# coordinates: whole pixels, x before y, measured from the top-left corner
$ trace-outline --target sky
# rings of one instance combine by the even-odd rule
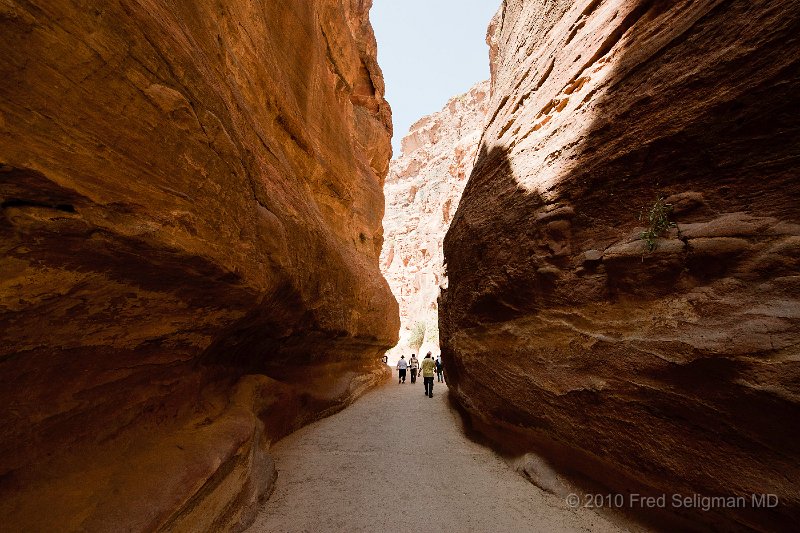
[[[485,42],[485,34],[490,20],[499,7],[501,0],[374,0],[370,16],[378,46],[378,61],[382,69],[386,86],[386,98],[392,107],[394,127],[393,145],[395,158],[400,155],[400,141],[411,125],[421,117],[440,110],[451,97],[467,91],[472,85],[489,77],[488,48]]]

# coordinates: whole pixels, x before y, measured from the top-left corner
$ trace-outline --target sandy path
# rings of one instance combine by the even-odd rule
[[[433,398],[425,397],[421,381],[414,385],[391,383],[371,392],[342,412],[304,428],[284,439],[272,449],[279,472],[275,490],[249,531],[253,532],[394,531],[483,531],[506,532],[533,531],[621,531],[606,519],[587,509],[570,510],[561,498],[543,492],[512,471],[506,463],[488,448],[470,441],[463,433],[460,418],[448,404],[446,387],[436,382]]]

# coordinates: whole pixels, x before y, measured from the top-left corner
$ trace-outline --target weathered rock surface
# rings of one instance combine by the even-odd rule
[[[378,357],[395,343],[399,326],[397,306],[377,265],[382,243],[383,183],[390,155],[391,122],[368,15],[370,1],[221,3],[128,1],[97,4],[63,1],[6,2],[0,10],[0,338],[0,511],[5,529],[18,531],[223,530],[245,523],[270,486],[268,443],[306,422],[344,405],[387,374]]]
[[[800,197],[797,180],[800,94],[800,1],[532,1],[506,0],[489,28],[492,94],[481,151],[443,245],[450,287],[442,294],[440,325],[448,384],[479,426],[518,449],[538,451],[568,470],[580,473],[614,489],[662,494],[745,496],[744,508],[668,509],[691,518],[735,528],[784,529],[800,521],[800,353]],[[639,234],[645,230],[638,216],[662,196],[675,207],[669,217],[679,225],[659,238],[651,254]],[[779,507],[753,509],[751,493],[773,493],[781,499]]]
[[[419,323],[426,327],[424,353],[429,345],[438,352],[438,297],[444,271],[442,241],[454,214],[475,159],[488,103],[489,83],[485,81],[475,85],[466,93],[452,98],[443,109],[416,122],[402,141],[402,155],[391,161],[384,189],[386,197],[386,213],[383,220],[385,241],[381,257],[381,268],[399,304],[401,325],[399,344],[388,356],[396,360],[402,352],[408,356],[408,343],[414,324]]]

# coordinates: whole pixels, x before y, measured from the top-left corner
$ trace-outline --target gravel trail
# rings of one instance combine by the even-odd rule
[[[447,386],[435,382],[433,398],[425,397],[421,380],[416,384],[391,382],[367,394],[342,412],[305,427],[277,443],[272,449],[279,472],[275,490],[260,512],[249,532],[286,532],[435,531],[450,532],[489,531],[495,532],[622,531],[607,519],[587,509],[569,510],[563,499],[541,491],[510,469],[507,463],[491,450],[468,439],[464,434],[460,418],[447,401]]]

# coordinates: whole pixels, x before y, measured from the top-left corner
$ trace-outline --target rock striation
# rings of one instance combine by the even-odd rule
[[[477,84],[464,94],[452,98],[442,110],[417,121],[402,140],[402,154],[390,162],[389,171],[384,188],[386,199],[386,212],[383,220],[385,239],[380,261],[381,268],[399,304],[401,326],[399,343],[389,354],[389,359],[397,359],[402,352],[407,356],[410,350],[420,348],[409,344],[415,326],[420,325],[425,328],[422,351],[433,350],[438,353],[438,290],[444,279],[442,241],[454,214],[475,159],[489,100],[489,82],[485,81]]]
[[[370,0],[319,2],[159,2],[136,0],[89,5],[71,0],[6,2],[0,10],[0,341],[0,508],[5,528],[18,531],[225,530],[242,527],[269,491],[274,474],[267,451],[271,442],[303,424],[339,408],[388,375],[379,357],[397,341],[398,307],[377,265],[382,244],[383,184],[390,157],[391,118],[368,16]]]
[[[477,426],[517,451],[535,451],[562,469],[621,493],[667,494],[667,510],[709,527],[764,530],[785,529],[800,520],[800,427],[794,422],[800,415],[800,197],[797,182],[800,90],[800,2],[739,1],[505,0],[490,26],[491,100],[479,155],[443,245],[449,286],[441,296],[440,332],[449,388]],[[746,506],[678,509],[671,495],[743,496]],[[779,506],[756,508],[751,494],[777,494]],[[665,227],[645,241],[651,211]],[[673,207],[658,210],[659,199]]]

